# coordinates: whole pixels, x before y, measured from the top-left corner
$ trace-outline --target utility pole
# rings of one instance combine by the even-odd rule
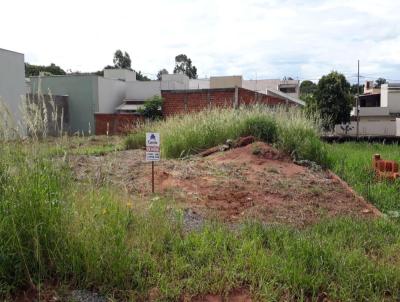
[[[356,108],[356,133],[357,141],[359,138],[359,105],[360,87],[360,62],[358,59],[358,74],[357,79],[358,79],[357,83],[358,83],[357,87],[357,91]]]

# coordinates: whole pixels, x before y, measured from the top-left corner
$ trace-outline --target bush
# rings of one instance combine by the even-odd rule
[[[163,99],[159,96],[153,96],[152,98],[145,100],[144,107],[139,110],[140,113],[145,117],[151,120],[156,120],[162,117],[162,109],[161,111]]]

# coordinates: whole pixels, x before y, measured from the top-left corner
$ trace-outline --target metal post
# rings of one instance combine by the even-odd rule
[[[357,78],[358,80],[357,91],[356,108],[356,133],[357,141],[359,138],[359,105],[360,87],[360,62],[358,59],[358,74]]]
[[[154,161],[150,162],[152,163],[152,192],[154,195],[155,190],[154,189]]]

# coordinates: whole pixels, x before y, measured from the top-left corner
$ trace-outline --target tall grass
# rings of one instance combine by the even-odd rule
[[[274,109],[260,105],[250,107],[243,107],[236,109],[216,108],[195,113],[171,117],[166,120],[144,125],[142,129],[126,138],[126,147],[139,147],[144,145],[144,131],[156,131],[160,132],[162,143],[162,156],[169,158],[176,158],[194,154],[204,149],[224,143],[228,139],[236,139],[241,136],[254,135],[259,139],[274,144],[279,148],[299,159],[314,160],[321,164],[326,164],[326,152],[319,138],[319,123],[314,120],[308,119],[302,111],[295,108],[278,108]]]
[[[357,191],[374,204],[381,210],[387,213],[393,211],[400,213],[400,181],[380,181],[375,178],[372,168],[372,156],[377,153],[381,154],[382,158],[394,160],[400,162],[400,148],[398,144],[389,144],[389,145],[374,143],[348,143],[327,145],[332,170],[340,176],[346,181]]]

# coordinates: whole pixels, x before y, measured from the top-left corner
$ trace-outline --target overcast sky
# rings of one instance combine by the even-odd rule
[[[271,0],[267,1],[255,0],[176,0],[154,1],[114,0],[110,1],[68,0],[1,0],[0,47],[24,53],[26,62],[37,64],[48,64],[52,62],[67,70],[87,72],[99,70],[112,62],[113,54],[117,48],[128,52],[132,60],[132,67],[153,77],[162,67],[172,72],[174,63],[174,57],[181,53],[187,54],[198,69],[199,78],[214,75],[242,75],[248,79],[293,77],[300,79],[316,79],[332,70],[337,70],[345,74],[353,82],[357,71],[357,59],[361,60],[361,74],[369,78],[383,77],[400,81],[400,0]]]

